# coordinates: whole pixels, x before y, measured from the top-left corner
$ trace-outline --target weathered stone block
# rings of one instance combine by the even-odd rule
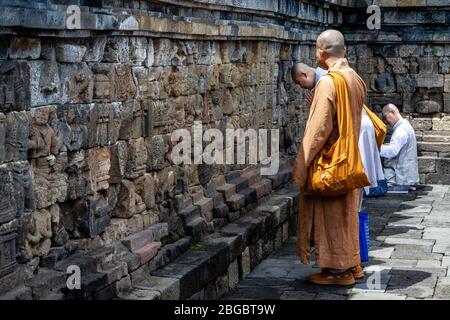
[[[120,115],[120,103],[113,103],[109,104],[105,103],[90,104],[90,112],[88,126],[88,146],[91,147],[113,145],[118,139],[121,124]]]
[[[30,70],[29,63],[25,61],[15,62],[17,61],[4,61],[0,67],[0,111],[6,112],[7,111],[16,111],[27,110],[30,106],[30,91],[29,87],[30,79]]]
[[[129,62],[129,49],[128,38],[124,37],[113,36],[115,37],[108,37],[104,50],[103,59],[104,62]]]
[[[145,211],[146,207],[141,198],[136,192],[134,184],[128,180],[123,180],[121,184],[116,207],[113,212],[114,216],[124,218],[129,218],[136,214]]]
[[[112,210],[105,195],[97,194],[94,196],[89,196],[85,199],[78,199],[74,201],[68,201],[61,205],[61,213],[65,229],[70,233],[73,238],[79,238],[88,237],[93,238],[105,230],[110,223],[110,215]]]
[[[139,256],[141,260],[141,265],[142,265],[150,261],[156,255],[158,251],[161,246],[161,242],[152,242],[139,249],[135,251],[135,254]]]
[[[99,62],[103,59],[103,55],[106,44],[107,38],[106,36],[95,36],[97,37],[92,37],[89,41],[89,45],[86,52],[84,56],[84,60],[87,62]]]
[[[17,211],[17,207],[13,197],[14,191],[13,178],[10,169],[7,165],[0,165],[0,190],[2,195],[3,195],[0,199],[0,223],[4,223],[13,220],[16,216]]]
[[[85,176],[88,182],[88,191],[90,194],[94,194],[99,191],[108,189],[109,185],[109,173],[111,164],[110,153],[109,149],[105,147],[101,148],[95,149],[87,149],[86,154],[86,165]]]
[[[75,64],[60,64],[60,70],[61,88],[62,94],[61,99],[62,103],[88,103],[92,102],[93,96],[93,87],[94,89],[93,74],[89,68],[86,63],[77,63]]]
[[[15,245],[16,239],[16,233],[8,233],[6,234],[0,234],[0,247],[2,248],[0,258],[0,278],[12,272],[17,268],[16,255],[16,249]]]
[[[419,74],[417,78],[418,87],[427,88],[442,88],[444,84],[444,77],[443,75],[435,74],[431,75],[425,74]]]
[[[35,106],[46,105],[60,102],[61,91],[60,86],[61,81],[59,75],[58,66],[56,62],[52,61],[31,61],[29,64],[30,75],[29,82],[31,106]]]
[[[425,100],[418,102],[416,106],[416,110],[418,113],[427,114],[437,113],[441,111],[442,107],[441,106],[438,102],[430,100]]]
[[[125,173],[126,163],[128,158],[127,153],[127,145],[126,141],[118,141],[110,148],[111,152],[111,165],[109,173],[111,183],[119,183],[123,180]]]
[[[166,146],[163,135],[156,135],[147,140],[146,142],[148,158],[148,166],[150,170],[160,170],[164,167],[165,159],[165,150]]]
[[[171,65],[171,62],[175,55],[178,49],[178,47],[170,40],[166,38],[158,38],[153,41],[154,47],[154,59],[153,66],[167,66]]]
[[[140,177],[133,181],[135,185],[137,195],[138,194],[139,194],[145,204],[147,209],[152,209],[155,205],[155,189],[154,180],[151,174],[146,173],[146,174]]]
[[[144,175],[146,170],[147,158],[147,152],[144,140],[144,138],[139,138],[137,139],[133,139],[129,141],[127,149],[127,160],[125,168],[125,178],[130,179],[134,179]]]
[[[32,215],[30,223],[28,227],[28,232],[25,245],[25,249],[30,256],[45,256],[49,253],[51,245],[51,239],[54,233],[56,234],[60,228],[60,210],[58,204],[54,204],[47,209],[42,209],[35,211]]]
[[[87,49],[85,46],[72,44],[60,44],[56,46],[56,58],[58,62],[69,63],[78,63],[82,61],[83,61],[83,57],[85,56]]]
[[[10,46],[9,55],[10,59],[38,59],[40,55],[41,51],[41,42],[39,38],[13,37],[11,41]]]
[[[59,139],[61,144],[61,150],[66,151],[75,151],[88,147],[88,132],[89,116],[91,109],[91,105],[87,104],[80,105],[59,105],[57,110]]]
[[[19,161],[27,159],[28,139],[29,133],[29,125],[27,116],[25,112],[10,112],[6,114],[5,154],[4,161]]]
[[[115,95],[115,99],[120,101],[132,99],[136,96],[137,90],[136,86],[133,79],[132,70],[130,65],[121,64],[117,64],[115,68],[115,73],[116,81],[114,82],[115,86],[114,91]]]

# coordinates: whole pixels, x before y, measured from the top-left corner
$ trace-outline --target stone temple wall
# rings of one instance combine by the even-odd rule
[[[418,141],[419,161],[419,169],[422,183],[450,183],[450,117],[450,5],[447,1],[382,1],[385,6],[381,8],[382,13],[381,30],[368,31],[360,26],[364,19],[364,10],[359,12],[355,10],[344,12],[344,26],[342,30],[345,34],[349,49],[349,60],[352,65],[364,79],[369,90],[368,103],[372,109],[380,113],[383,106],[390,102],[396,104],[415,129]]]
[[[438,0],[424,9],[425,1],[389,1],[381,4],[384,13],[381,31],[367,31],[364,3],[357,1],[299,1],[293,0],[237,1],[200,0],[194,1],[45,0],[32,2],[4,0],[0,13],[0,286],[0,295],[38,299],[61,297],[67,265],[79,265],[88,276],[81,297],[109,297],[129,288],[138,276],[152,271],[160,278],[174,280],[166,288],[178,287],[176,297],[188,298],[199,294],[208,284],[219,297],[225,281],[230,286],[295,230],[296,192],[285,189],[290,176],[290,159],[283,160],[278,175],[261,177],[252,165],[175,165],[170,160],[170,134],[177,128],[192,130],[195,121],[201,121],[203,129],[249,128],[280,129],[280,151],[293,155],[301,139],[308,112],[302,90],[291,82],[289,70],[295,60],[315,65],[315,39],[322,30],[333,27],[343,30],[348,41],[350,62],[363,76],[370,89],[368,104],[377,111],[386,102],[398,103],[420,133],[422,182],[450,182],[447,163],[450,120],[445,114],[449,109],[449,14]],[[67,7],[72,4],[80,5],[80,28],[73,30],[67,27]],[[204,254],[214,252],[218,262],[214,271],[185,270],[179,266],[205,266]],[[224,254],[217,245],[219,235],[230,253],[228,262],[222,261]],[[183,259],[182,254],[197,242],[196,258]],[[181,254],[177,269],[170,265]],[[200,250],[208,242],[214,250]],[[250,219],[245,213],[263,213]],[[63,291],[63,295],[70,298],[73,293]]]

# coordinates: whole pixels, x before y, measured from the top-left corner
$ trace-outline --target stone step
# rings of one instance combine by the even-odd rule
[[[185,225],[189,223],[195,219],[200,216],[200,208],[191,204],[187,207],[178,212],[178,215],[182,218],[183,222]]]
[[[186,234],[192,237],[195,241],[199,241],[203,237],[206,232],[207,228],[207,224],[204,219],[200,217],[196,217],[196,218],[189,222],[185,225]]]
[[[195,206],[199,207],[201,216],[208,222],[210,222],[213,218],[213,214],[214,202],[212,198],[208,198],[204,197],[203,198],[195,202],[194,203]]]
[[[132,252],[134,252],[140,248],[151,242],[160,241],[163,237],[168,235],[168,223],[159,223],[154,225],[153,225],[146,229],[131,235],[122,239],[122,243]]]
[[[161,246],[161,242],[157,241],[146,244],[142,247],[138,249],[134,252],[137,256],[139,256],[141,264],[142,265],[150,261],[157,254],[159,249]]]
[[[251,186],[256,190],[256,196],[258,200],[267,195],[271,193],[272,189],[272,181],[269,179],[261,179],[261,180]]]
[[[82,273],[81,282],[81,288],[76,290],[69,290],[68,288],[64,288],[63,291],[65,294],[67,299],[84,299],[88,298],[93,295],[96,291],[107,286],[107,274],[100,272],[91,272],[86,274]]]
[[[228,206],[224,203],[221,203],[213,208],[213,218],[225,218],[228,216],[229,210]]]
[[[256,189],[252,188],[253,187],[249,187],[239,192],[238,194],[240,194],[244,196],[245,205],[244,206],[254,203],[257,201],[257,196]]]
[[[245,197],[245,195],[238,193],[234,193],[230,198],[226,200],[226,203],[231,211],[237,211],[241,208],[245,206],[246,202]]]
[[[245,178],[248,182],[249,186],[252,186],[257,183],[261,181],[261,177],[260,170],[259,168],[254,168],[252,169],[245,169],[241,171],[241,177]]]
[[[422,136],[421,137],[421,141],[426,142],[435,142],[450,143],[450,136],[436,135],[430,135],[426,134]]]
[[[154,271],[158,269],[163,267],[171,262],[183,253],[187,251],[193,240],[192,237],[184,237],[172,243],[168,244],[164,246],[159,250],[157,255],[150,261],[148,266],[150,271]]]
[[[150,276],[133,285],[134,290],[146,290],[129,293],[134,297],[138,294],[150,298],[157,296],[162,299],[190,299],[208,285],[214,284],[220,287],[223,283],[214,279],[226,279],[225,289],[220,290],[219,299],[232,285],[231,278],[236,278],[236,283],[246,274],[243,270],[247,272],[256,265],[276,247],[276,243],[280,246],[282,241],[287,239],[288,223],[296,212],[299,190],[292,186],[285,186],[276,193],[271,194],[264,202],[254,210],[219,229],[215,232],[205,237],[198,246],[193,247],[164,267],[150,272]],[[273,239],[273,244],[261,246],[264,240],[269,238]],[[250,251],[259,247],[264,249],[266,253]],[[220,278],[225,274],[227,278]]]
[[[221,185],[217,185],[216,190],[222,194],[225,200],[229,199],[230,197],[236,193],[236,188],[234,184],[225,183]]]
[[[418,152],[450,152],[450,143],[448,142],[417,142]]]
[[[248,188],[249,184],[246,178],[242,177],[240,175],[229,179],[227,178],[226,182],[235,186],[235,192],[240,192],[247,188]]]
[[[282,185],[290,181],[292,176],[292,167],[288,167],[284,168],[280,168],[277,174],[268,176],[266,177],[272,181],[272,189],[276,189]]]

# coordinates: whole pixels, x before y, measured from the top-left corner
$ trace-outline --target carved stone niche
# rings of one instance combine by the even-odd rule
[[[0,278],[12,272],[17,268],[16,255],[16,233],[6,233],[4,234],[0,233]]]
[[[134,185],[135,185],[136,193],[139,194],[145,204],[147,209],[152,209],[155,205],[155,187],[153,178],[151,174],[147,173],[146,174],[138,178],[133,181]]]
[[[92,70],[94,74],[94,91],[93,95],[94,99],[102,101],[110,101],[114,100],[115,92],[114,94],[115,87],[114,83],[115,79],[115,73],[114,64],[100,63],[92,65]]]
[[[94,81],[94,77],[92,72],[89,68],[86,63],[80,63],[76,64],[62,64],[60,68],[61,78],[61,82],[63,87],[62,92],[62,103],[88,103],[92,102],[93,97]]]
[[[135,214],[144,212],[146,208],[145,204],[142,200],[141,196],[138,194],[134,185],[131,181],[127,180],[123,180],[120,186],[120,191],[119,191],[117,204],[113,212],[114,216],[121,218],[130,218]]]
[[[67,199],[72,200],[83,197],[87,192],[87,188],[88,182],[83,173],[85,169],[86,165],[85,150],[81,149],[81,150],[73,152],[68,152],[68,162],[66,172],[68,174],[68,178]]]
[[[94,195],[87,196],[85,199],[78,199],[74,201],[68,201],[61,205],[61,212],[64,229],[74,238],[86,238],[84,237],[94,238],[105,230],[109,226],[111,217],[111,207],[109,204],[108,199],[105,193],[101,192]]]
[[[48,105],[48,104],[59,103],[60,95],[60,81],[58,68],[58,64],[54,61],[30,61],[30,66],[31,70],[30,75],[30,88],[31,92],[30,95],[31,103],[30,101],[31,106]]]
[[[125,101],[134,98],[137,92],[137,89],[133,77],[132,73],[132,69],[130,65],[121,64],[117,64],[115,68],[115,73],[116,81],[114,82],[115,86],[114,95],[115,100]]]
[[[134,100],[122,103],[121,116],[121,125],[119,135],[119,139],[125,140],[132,139],[136,139],[142,137],[150,137],[152,130],[153,123],[152,114],[152,105],[149,100],[145,100],[139,101]]]
[[[371,91],[376,92],[381,92],[388,93],[396,91],[396,87],[395,80],[392,74],[386,66],[386,63],[384,59],[378,57],[377,62],[377,74],[373,75],[371,79],[370,86]]]
[[[415,102],[415,111],[422,114],[429,114],[438,113],[442,111],[442,104],[437,101],[440,101],[441,95],[439,92],[434,94],[428,90],[424,89],[420,89],[413,98],[413,102]]]
[[[48,208],[38,210],[33,213],[28,228],[28,232],[25,247],[26,252],[30,256],[45,256],[49,253],[51,246],[51,239],[53,235],[57,233],[60,227],[60,210],[58,204],[54,204]]]
[[[30,105],[30,70],[28,62],[24,61],[16,62],[18,61],[6,61],[0,65],[0,112],[15,111],[20,111],[29,109]]]
[[[66,200],[67,192],[67,174],[64,173],[67,160],[67,154],[62,153],[56,156],[51,155],[44,157],[30,159],[33,175],[33,188],[36,199],[36,208],[41,209],[48,207],[57,202],[62,202]]]
[[[88,131],[89,116],[91,109],[91,105],[87,104],[83,104],[79,105],[64,105],[58,106],[57,112],[58,122],[58,130],[61,147],[60,149],[64,151],[76,151],[87,147]]]
[[[111,145],[117,141],[119,135],[121,122],[120,115],[120,103],[98,103],[91,105],[88,128],[88,143],[89,147],[95,147]]]
[[[129,141],[127,151],[127,160],[125,170],[125,178],[130,179],[134,179],[145,174],[147,163],[147,151],[145,143],[144,138],[137,139],[133,139]]]
[[[12,174],[8,166],[6,165],[0,165],[0,224],[13,220],[16,216],[17,209],[14,197],[13,198],[14,190],[13,179]]]
[[[101,148],[93,148],[86,150],[86,169],[84,175],[87,180],[88,184],[88,194],[94,194],[101,190],[106,190],[109,186],[109,173],[111,165],[111,158],[109,149],[106,147]]]
[[[28,141],[29,131],[29,125],[27,115],[24,111],[20,112],[8,112],[6,115],[6,123],[5,146],[5,162],[14,161],[18,161],[27,160]]]
[[[16,217],[20,216],[26,211],[34,211],[36,207],[36,203],[35,196],[33,189],[32,181],[29,163],[26,161],[19,162],[7,163],[13,178],[14,192],[13,196],[15,204],[17,211]]]
[[[52,154],[57,155],[59,151],[59,140],[56,132],[49,124],[56,110],[55,106],[44,106],[46,107],[34,108],[28,113],[31,125],[29,132],[29,148],[28,153],[30,158],[46,157]]]

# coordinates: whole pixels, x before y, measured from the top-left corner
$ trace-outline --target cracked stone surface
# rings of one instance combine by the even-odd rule
[[[450,299],[450,200],[448,196],[450,186],[435,185],[420,187],[416,192],[406,195],[390,194],[374,199],[364,199],[363,210],[370,213],[370,235],[372,243],[369,253],[369,262],[363,264],[366,275],[365,279],[357,281],[356,285],[347,287],[329,286],[321,286],[309,283],[306,279],[309,274],[321,271],[314,265],[314,257],[311,266],[301,264],[296,254],[296,238],[292,237],[277,251],[261,262],[239,285],[236,289],[228,294],[224,299],[267,299],[300,300],[405,300]]]

